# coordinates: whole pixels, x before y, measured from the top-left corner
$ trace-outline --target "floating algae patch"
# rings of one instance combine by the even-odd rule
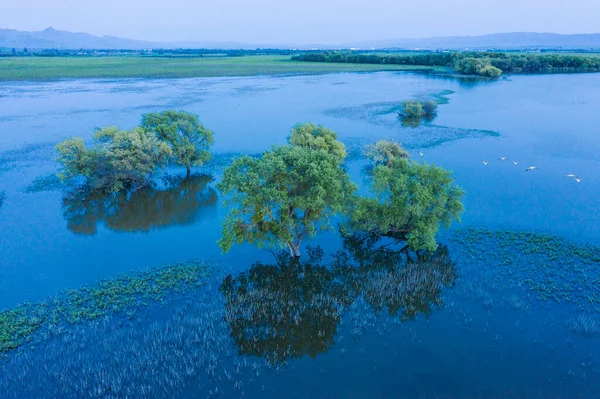
[[[436,147],[449,142],[464,139],[477,139],[500,136],[499,132],[490,130],[457,128],[431,124],[420,120],[416,123],[403,123],[402,119],[398,118],[398,113],[401,109],[402,100],[395,102],[382,102],[365,104],[358,106],[333,108],[323,112],[328,116],[365,122],[382,127],[390,131],[387,137],[382,136],[370,139],[366,144],[371,144],[380,139],[391,139],[401,142],[405,148],[410,149]],[[443,96],[437,92],[435,95],[423,95],[422,99],[430,99],[434,96]]]
[[[450,100],[449,96],[456,93],[455,91],[451,90],[441,90],[443,91],[432,92],[423,94],[415,97],[416,100],[427,101],[435,101],[439,105],[444,105],[449,104]]]
[[[57,175],[52,173],[45,175],[36,177],[28,186],[23,189],[23,192],[28,193],[34,193],[54,191],[58,191],[62,189],[68,185],[67,183],[63,183]]]
[[[196,261],[170,265],[104,281],[92,286],[69,291],[47,301],[33,304],[25,304],[0,312],[0,354],[5,353],[35,338],[35,333],[44,327],[48,334],[63,325],[75,324],[91,320],[114,313],[127,311],[129,315],[138,307],[166,300],[171,295],[199,288],[210,274],[210,268],[204,263]]]
[[[600,312],[600,246],[576,243],[553,235],[518,231],[495,231],[486,229],[470,228],[453,232],[452,241],[462,246],[465,251],[464,262],[471,261],[480,266],[483,264],[491,266],[496,274],[495,280],[508,289],[517,288],[523,289],[533,300],[575,304],[581,310]]]
[[[392,102],[381,102],[369,103],[357,106],[331,108],[323,111],[324,114],[330,116],[344,119],[359,120],[375,124],[379,124],[381,116],[390,115],[396,115],[401,109],[401,105],[402,101],[396,101]]]
[[[55,154],[54,143],[42,143],[30,144],[15,150],[11,150],[0,153],[0,175],[8,171],[13,170],[19,167],[27,167],[37,163],[53,161],[52,160]]]

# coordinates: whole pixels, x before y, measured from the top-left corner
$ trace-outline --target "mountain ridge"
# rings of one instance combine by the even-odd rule
[[[477,50],[488,49],[600,49],[600,33],[584,34],[569,34],[521,32],[498,33],[475,36],[456,36],[402,39],[374,40],[331,45],[253,44],[238,42],[200,41],[158,42],[123,38],[115,36],[97,36],[82,32],[73,32],[58,30],[50,27],[40,31],[30,32],[11,29],[0,29],[0,47],[7,48],[51,49],[121,49],[126,50],[184,48],[254,49],[259,48],[331,49],[349,48],[372,49],[381,48],[417,49],[454,49],[459,50],[472,49]]]

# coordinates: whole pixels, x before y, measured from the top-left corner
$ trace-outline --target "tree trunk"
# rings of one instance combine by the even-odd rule
[[[290,252],[290,258],[292,258],[292,260],[295,256],[294,251],[292,245],[288,243],[288,248]]]
[[[299,244],[290,243],[289,245],[291,250],[290,252],[292,256],[292,252],[294,257],[300,257],[301,255],[299,248]],[[293,249],[293,253],[292,251]]]
[[[186,179],[190,177],[191,172],[191,168],[189,164],[187,164],[186,167],[187,171],[186,175]]]

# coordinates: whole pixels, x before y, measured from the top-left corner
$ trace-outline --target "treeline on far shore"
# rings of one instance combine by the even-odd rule
[[[314,62],[373,64],[408,65],[429,66],[443,66],[452,67],[457,72],[463,74],[474,74],[494,78],[499,76],[503,73],[569,73],[600,72],[600,57],[588,55],[560,54],[516,54],[501,52],[456,52],[420,53],[404,55],[392,54],[377,54],[346,51],[328,51],[317,53],[313,52],[300,54],[292,57],[292,60]]]
[[[216,56],[239,57],[251,55],[281,55],[286,56],[298,54],[298,50],[286,49],[272,49],[268,48],[262,49],[164,49],[139,49],[135,50],[121,49],[57,49],[53,48],[45,49],[13,48],[0,48],[0,57],[25,57],[29,56],[50,57],[70,57],[93,56],[149,56],[172,57],[207,57]]]

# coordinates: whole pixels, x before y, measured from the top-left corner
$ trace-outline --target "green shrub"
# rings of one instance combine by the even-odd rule
[[[87,149],[82,138],[71,138],[57,145],[58,156],[57,160],[62,166],[59,176],[63,181],[78,177],[83,177],[92,189],[110,192],[116,192],[126,189],[136,189],[148,185],[156,170],[167,163],[173,152],[167,143],[161,141],[153,134],[149,133],[138,127],[131,130],[120,130],[116,127],[107,127],[101,129],[97,129],[93,137],[93,144],[91,148]]]

